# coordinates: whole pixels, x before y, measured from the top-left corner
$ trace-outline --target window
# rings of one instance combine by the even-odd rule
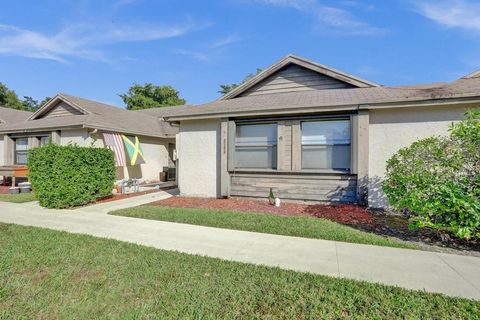
[[[41,147],[47,145],[50,141],[50,137],[48,136],[42,136],[38,138],[39,140],[39,147]]]
[[[326,120],[320,121],[302,122],[301,126],[302,138],[302,169],[323,169],[346,170],[350,170],[350,124],[349,120]]]
[[[277,124],[245,124],[245,125],[236,125],[235,154],[235,168],[276,169],[277,165]]]
[[[15,141],[15,149],[14,154],[15,160],[15,164],[22,164],[22,165],[27,163],[28,140],[28,139],[29,138],[16,138]]]

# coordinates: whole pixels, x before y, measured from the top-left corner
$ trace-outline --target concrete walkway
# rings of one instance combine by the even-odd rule
[[[257,264],[338,277],[342,277],[399,286],[410,289],[415,289],[480,300],[480,258],[414,250],[401,249],[283,236],[231,230],[133,218],[107,215],[108,211],[126,207],[134,206],[169,197],[167,191],[73,210],[50,210],[41,208],[35,203],[18,204],[0,203],[0,222],[41,227],[108,238],[135,243],[162,249]]]

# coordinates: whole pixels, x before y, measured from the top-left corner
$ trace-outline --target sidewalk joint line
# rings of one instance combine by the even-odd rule
[[[480,292],[480,289],[478,288],[466,278],[461,274],[454,268],[445,260],[437,253],[435,253],[436,256],[450,268],[465,281],[472,287],[479,292]]]

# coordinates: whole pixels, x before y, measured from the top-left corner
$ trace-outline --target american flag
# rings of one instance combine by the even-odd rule
[[[115,156],[115,160],[116,166],[122,166],[120,167],[126,166],[126,163],[124,146],[121,135],[116,133],[103,133],[104,141],[105,145],[109,148],[114,151]]]

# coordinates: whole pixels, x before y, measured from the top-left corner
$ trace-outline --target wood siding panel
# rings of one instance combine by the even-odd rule
[[[346,175],[296,174],[281,174],[277,173],[267,174],[241,173],[231,174],[231,196],[259,197],[266,198],[271,187],[275,194],[279,194],[280,198],[296,200],[326,201],[333,202],[351,203],[356,201],[357,181],[355,176]]]
[[[81,115],[82,113],[76,109],[69,105],[64,102],[60,102],[45,114],[41,117],[44,118],[51,118],[68,116],[77,115]]]
[[[336,89],[351,88],[355,87],[350,84],[310,70],[297,65],[288,65],[271,76],[244,92],[241,96],[259,95],[264,94],[313,90]]]

